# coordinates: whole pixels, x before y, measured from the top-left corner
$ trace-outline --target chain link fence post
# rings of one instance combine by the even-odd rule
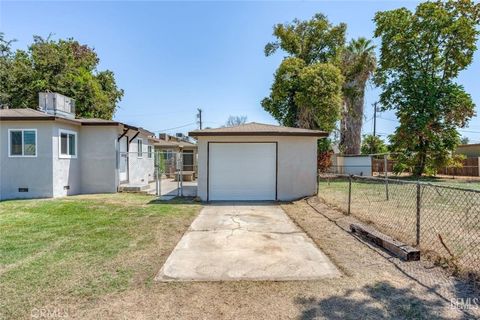
[[[421,215],[421,187],[420,183],[417,182],[416,187],[416,235],[416,245],[419,246],[420,244],[420,237],[421,219],[420,221]]]
[[[349,175],[349,183],[348,200],[348,209],[347,214],[350,215],[351,211],[351,195],[352,179],[352,175]]]
[[[385,185],[386,199],[388,202],[389,198],[389,194],[388,177],[388,156],[386,155],[384,155],[384,169],[385,181]]]

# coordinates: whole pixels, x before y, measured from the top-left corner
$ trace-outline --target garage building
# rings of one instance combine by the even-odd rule
[[[317,190],[317,142],[319,138],[326,137],[327,133],[321,131],[254,123],[250,123],[239,126],[191,131],[189,135],[198,139],[198,186],[197,195],[204,201],[231,200],[274,200],[287,201],[315,194]]]

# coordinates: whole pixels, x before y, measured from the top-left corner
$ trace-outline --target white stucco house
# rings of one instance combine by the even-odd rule
[[[198,184],[197,195],[204,201],[227,200],[276,200],[287,201],[317,194],[317,143],[319,138],[328,136],[327,132],[255,123],[249,123],[239,126],[191,131],[189,135],[198,139]]]
[[[0,109],[0,200],[22,198],[44,198],[93,193],[116,193],[122,186],[135,185],[145,185],[154,178],[153,145],[150,138],[155,134],[141,128],[114,121],[98,119],[75,119],[74,100],[55,93],[40,93],[39,109]]]

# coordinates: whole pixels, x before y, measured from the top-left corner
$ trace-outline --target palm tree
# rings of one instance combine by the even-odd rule
[[[367,81],[372,75],[376,67],[376,59],[374,49],[375,47],[370,40],[360,37],[360,38],[351,40],[347,47],[345,48],[342,59],[342,69],[345,79],[343,90],[344,99],[343,106],[342,118],[340,126],[340,148],[344,154],[360,154],[361,144],[361,131],[363,123],[364,103],[364,96]]]

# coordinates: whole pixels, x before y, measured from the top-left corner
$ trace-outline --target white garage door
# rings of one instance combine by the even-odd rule
[[[276,143],[209,143],[209,200],[275,200],[276,196]]]

